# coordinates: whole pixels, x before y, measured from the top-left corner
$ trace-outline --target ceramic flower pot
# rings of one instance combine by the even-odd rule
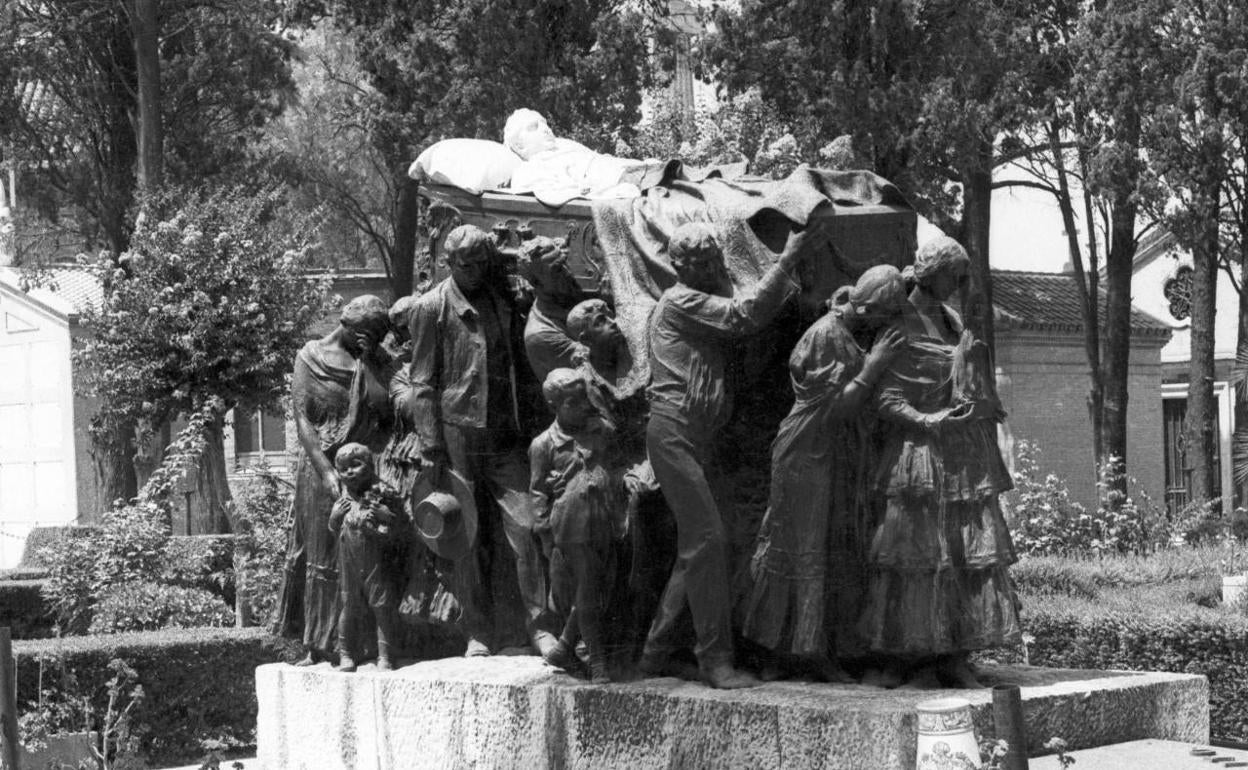
[[[973,726],[970,703],[964,699],[951,697],[925,701],[916,705],[918,728],[916,770],[979,770],[981,766],[978,744]]]

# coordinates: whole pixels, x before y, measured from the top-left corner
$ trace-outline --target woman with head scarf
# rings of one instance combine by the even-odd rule
[[[331,509],[343,489],[333,462],[339,449],[350,442],[362,444],[379,453],[389,438],[393,417],[388,395],[388,381],[394,365],[381,343],[387,332],[387,308],[378,297],[366,294],[351,301],[343,308],[339,326],[326,337],[306,343],[296,357],[292,385],[292,412],[303,455],[296,470],[291,529],[279,606],[278,633],[302,641],[308,656],[301,663],[311,664],[332,658],[341,604],[339,597],[337,543],[328,526]]]
[[[854,651],[852,633],[862,589],[870,436],[873,418],[866,406],[876,384],[903,343],[901,332],[889,326],[898,319],[906,298],[902,276],[894,266],[878,266],[867,270],[853,287],[839,294],[828,313],[809,328],[791,353],[789,364],[796,399],[773,444],[769,506],[759,533],[750,569],[751,585],[741,604],[744,636],[774,653],[764,676],[808,670],[828,681],[848,680],[836,658]]]
[[[960,315],[945,303],[965,288],[970,261],[963,247],[944,236],[920,248],[914,267],[915,286],[903,317],[907,341],[905,352],[894,360],[881,381],[876,403],[880,419],[893,427],[882,450],[874,490],[883,501],[884,512],[873,536],[869,559],[871,571],[865,609],[859,628],[872,652],[884,659],[884,671],[870,681],[892,687],[907,677],[914,686],[978,687],[968,656],[974,650],[1011,644],[1021,638],[1016,593],[1007,569],[1017,558],[997,499],[1013,485],[996,443],[996,422],[1003,416],[992,385],[986,346],[964,329]]]

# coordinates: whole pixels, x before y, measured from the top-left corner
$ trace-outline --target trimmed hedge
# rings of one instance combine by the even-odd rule
[[[234,611],[217,595],[201,588],[142,581],[136,581],[112,586],[106,589],[94,608],[88,634],[101,634],[197,627],[226,627],[234,624]]]
[[[48,567],[40,557],[40,551],[45,547],[64,538],[88,538],[96,536],[99,531],[99,527],[94,525],[66,525],[62,526],[46,526],[34,527],[27,536],[20,561],[20,567]]]
[[[147,697],[134,710],[134,725],[147,727],[141,740],[141,753],[154,767],[193,763],[204,755],[200,740],[213,738],[253,745],[257,710],[254,682],[255,667],[266,663],[293,659],[299,650],[260,629],[207,629],[186,629],[15,642],[19,712],[38,699],[41,674],[43,691],[52,696],[61,685],[60,671],[72,672],[78,682],[78,694],[90,694],[98,714],[103,712],[107,701],[108,662],[120,657],[134,668]]]
[[[45,580],[14,580],[0,580],[0,626],[10,626],[13,639],[32,639],[52,637],[55,619],[43,601],[41,593]]]
[[[20,566],[13,568],[0,570],[0,582],[19,580],[38,580],[46,578],[49,574],[49,570],[44,567],[27,567]]]
[[[1013,571],[1019,584],[1025,631],[1033,637],[1027,648],[1031,665],[1089,669],[1148,670],[1205,675],[1209,680],[1211,733],[1215,739],[1248,741],[1248,629],[1248,618],[1240,611],[1220,606],[1220,576],[1211,575],[1207,559],[1199,553],[1182,552],[1152,561],[1156,557],[1083,562],[1051,558],[1022,560]]]

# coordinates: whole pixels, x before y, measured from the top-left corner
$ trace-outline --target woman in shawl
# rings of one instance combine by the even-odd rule
[[[379,454],[388,440],[392,418],[387,385],[395,364],[380,345],[387,329],[387,307],[376,296],[366,295],[354,299],[343,308],[339,326],[326,337],[306,343],[296,357],[292,386],[292,410],[303,455],[297,467],[292,512],[293,520],[279,605],[278,633],[301,640],[308,654],[301,663],[307,665],[331,658],[340,608],[336,540],[328,528],[329,514],[342,489],[333,463],[337,449],[350,442],[360,443]]]
[[[773,652],[776,671],[764,670],[764,678],[808,668],[827,681],[847,681],[836,657],[852,650],[852,628],[857,619],[868,522],[866,502],[869,463],[871,413],[864,408],[878,380],[902,345],[901,333],[888,328],[871,341],[876,332],[898,316],[906,300],[903,278],[894,266],[877,266],[866,271],[855,285],[834,299],[830,311],[808,329],[791,354],[789,365],[796,399],[773,444],[769,507],[762,523],[750,569],[751,585],[743,601],[743,635]]]
[[[965,285],[970,262],[959,243],[944,236],[924,245],[916,256],[914,272],[917,283],[902,319],[908,345],[883,377],[877,398],[878,417],[893,426],[880,458],[875,490],[884,498],[884,514],[874,534],[869,558],[872,574],[860,629],[872,650],[888,662],[875,683],[894,687],[908,675],[913,686],[979,687],[969,660],[970,651],[1017,642],[1021,635],[1015,589],[1007,570],[1017,559],[997,498],[1013,485],[996,443],[996,423],[1004,416],[989,377],[987,348],[964,329],[959,315],[945,303]]]

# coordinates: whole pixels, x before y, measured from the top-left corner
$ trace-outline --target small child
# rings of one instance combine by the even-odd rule
[[[550,372],[543,385],[543,395],[556,417],[552,424],[530,444],[531,488],[537,516],[536,530],[546,543],[553,540],[553,562],[563,561],[563,578],[572,580],[573,604],[558,644],[543,656],[548,664],[565,670],[576,666],[574,649],[579,638],[585,640],[593,683],[609,683],[602,627],[603,599],[611,580],[612,546],[623,530],[623,501],[617,478],[608,469],[606,459],[613,439],[612,432],[589,399],[585,378],[575,370],[560,367]]]
[[[648,411],[644,388],[634,387],[627,379],[632,367],[632,357],[610,309],[601,299],[589,299],[578,304],[569,311],[566,322],[569,335],[585,346],[585,354],[580,357],[580,370],[587,380],[590,400],[611,424],[618,448],[614,455],[625,465],[624,482],[629,492],[629,509],[634,510],[641,494],[656,494],[660,491],[646,457],[645,434]]]
[[[335,502],[329,521],[329,529],[339,537],[339,583],[342,608],[338,626],[341,671],[354,672],[360,652],[359,627],[370,608],[376,625],[378,644],[377,669],[384,671],[393,670],[392,646],[396,640],[399,587],[395,566],[407,532],[407,524],[401,499],[394,489],[377,478],[372,451],[360,443],[347,443],[335,455],[335,466],[343,486],[343,495]]]

